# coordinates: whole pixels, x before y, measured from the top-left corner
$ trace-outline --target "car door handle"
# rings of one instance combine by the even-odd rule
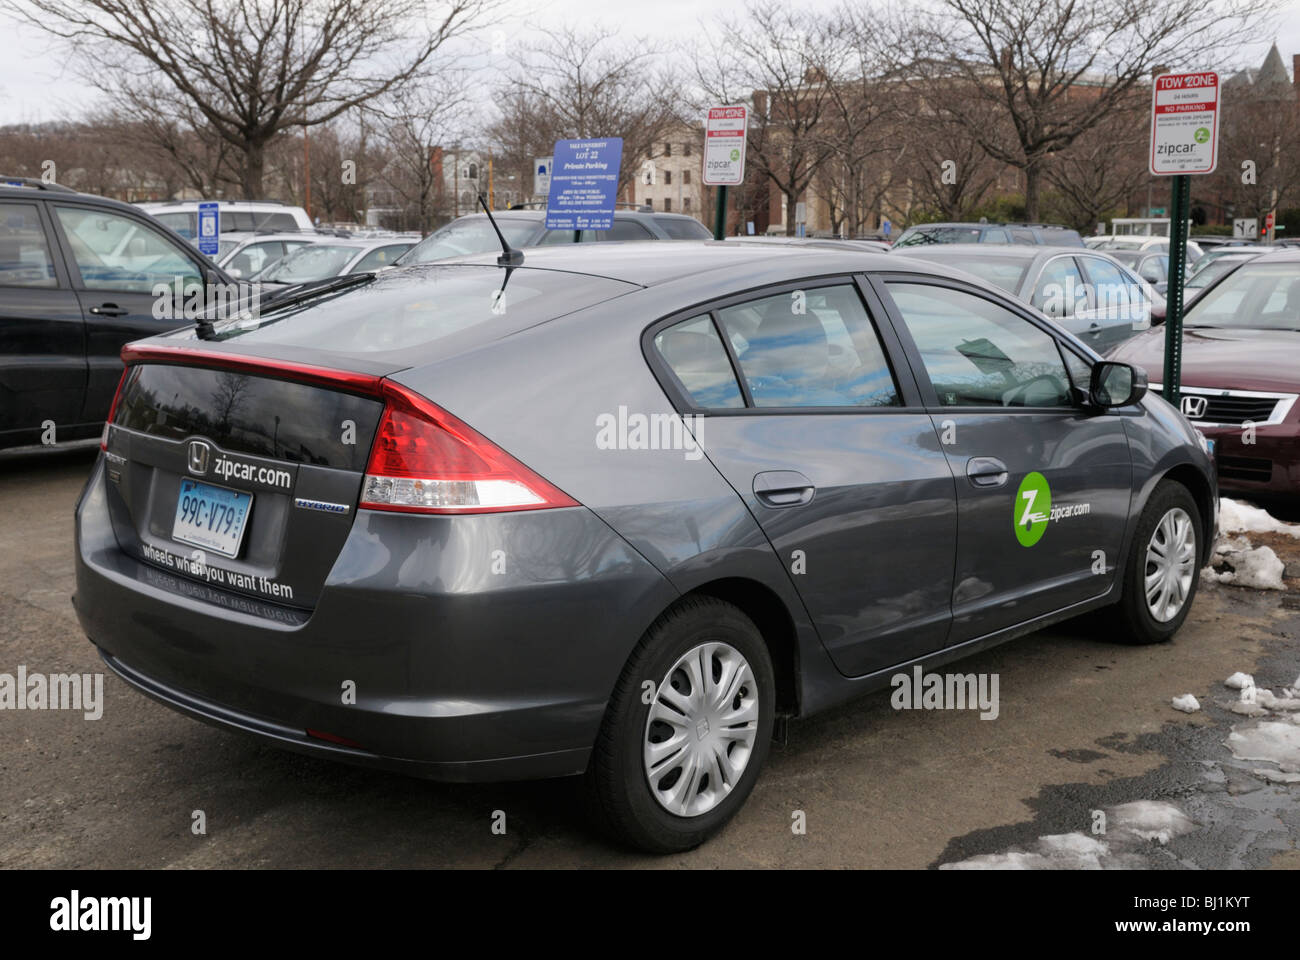
[[[130,310],[113,303],[106,303],[97,306],[91,307],[89,311],[90,313],[101,316],[118,317],[128,314]]]
[[[1005,484],[1008,478],[1008,470],[1005,464],[996,458],[986,457],[976,457],[969,460],[967,466],[967,473],[968,477],[974,485],[982,487],[997,487]]]
[[[810,502],[815,494],[815,485],[807,477],[795,471],[767,471],[754,475],[752,488],[755,495],[761,502],[770,507],[785,507],[801,505]]]

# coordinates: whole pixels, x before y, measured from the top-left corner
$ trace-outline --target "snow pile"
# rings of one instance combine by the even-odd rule
[[[1216,541],[1211,566],[1203,572],[1207,578],[1218,582],[1243,587],[1271,590],[1287,590],[1282,578],[1285,566],[1269,546],[1252,547],[1248,539],[1242,536]]]
[[[1252,773],[1272,782],[1283,783],[1300,783],[1300,726],[1292,722],[1272,721],[1261,721],[1253,726],[1243,729],[1234,729],[1229,735],[1226,743],[1236,759],[1261,762],[1272,764],[1277,768],[1255,768]]]
[[[961,861],[940,865],[940,870],[998,870],[1139,869],[1150,866],[1141,853],[1153,843],[1164,845],[1175,837],[1193,831],[1194,823],[1174,804],[1156,801],[1136,801],[1105,809],[1106,832],[1095,837],[1078,832],[1040,837],[1027,849],[1013,848],[1003,853],[980,855]]]
[[[1281,533],[1300,538],[1300,524],[1285,523],[1274,518],[1263,509],[1238,501],[1221,497],[1219,525],[1222,533]]]
[[[1173,698],[1172,703],[1173,708],[1180,711],[1188,713],[1193,713],[1199,711],[1200,707],[1199,702],[1195,696],[1189,693],[1184,695]]]
[[[1225,686],[1234,689],[1240,690],[1246,687],[1254,687],[1254,680],[1252,675],[1241,672],[1237,672],[1229,676],[1225,681]]]

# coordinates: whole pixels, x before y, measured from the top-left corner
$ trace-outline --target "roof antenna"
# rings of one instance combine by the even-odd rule
[[[479,192],[478,199],[500,241],[503,251],[497,261],[499,265],[508,266],[520,264],[524,259],[522,251],[511,247],[502,234],[486,202],[484,194]]]

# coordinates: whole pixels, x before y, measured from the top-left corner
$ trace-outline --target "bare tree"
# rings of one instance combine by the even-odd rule
[[[710,104],[748,103],[751,107],[746,159],[785,196],[787,210],[791,213],[835,150],[830,128],[836,115],[835,77],[846,46],[831,18],[788,8],[772,0],[761,0],[749,6],[743,19],[728,20],[696,55],[698,85]],[[794,216],[786,216],[786,234],[794,234]]]
[[[1045,179],[1054,191],[1044,205],[1053,209],[1053,216],[1080,230],[1091,230],[1111,210],[1127,207],[1129,199],[1147,178],[1147,100],[1139,91],[1126,108],[1120,108],[1087,136],[1078,138],[1067,149],[1055,154],[1045,172]]]
[[[1258,38],[1272,26],[1267,17],[1278,7],[1276,0],[1211,0],[1191,6],[1160,0],[935,0],[901,15],[897,33],[901,75],[926,92],[935,109],[971,133],[989,155],[1024,172],[1026,216],[1032,220],[1040,217],[1040,190],[1050,156],[1096,128],[1150,79],[1153,69],[1199,63],[1209,49],[1217,58]]]
[[[493,144],[504,153],[507,165],[528,183],[533,159],[550,153],[556,140],[617,136],[623,139],[623,160],[618,185],[620,192],[634,173],[633,164],[660,156],[659,143],[679,119],[671,92],[677,84],[657,66],[663,51],[641,40],[619,42],[616,32],[601,27],[586,31],[565,27],[539,31],[544,39],[530,56],[526,56],[504,89],[498,105],[503,117],[491,129]]]
[[[0,7],[20,20],[68,42],[69,57],[80,63],[87,82],[118,100],[167,116],[201,115],[208,128],[241,154],[241,189],[246,199],[261,199],[267,145],[288,128],[323,124],[420,76],[446,42],[478,24],[498,0],[445,0],[433,5],[417,0],[170,0],[164,5],[152,0],[0,0]]]
[[[434,161],[441,147],[450,141],[469,119],[469,104],[465,95],[467,80],[458,72],[452,72],[419,84],[412,84],[392,92],[385,102],[374,107],[378,118],[377,135],[387,148],[386,162],[377,175],[414,211],[414,227],[424,233],[432,230],[446,210],[442,164]]]

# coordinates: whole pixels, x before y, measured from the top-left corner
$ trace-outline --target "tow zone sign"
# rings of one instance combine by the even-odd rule
[[[1166,74],[1155,78],[1153,88],[1150,162],[1149,169],[1152,175],[1209,174],[1216,170],[1220,107],[1220,84],[1218,74],[1213,71],[1177,74]]]
[[[744,166],[747,120],[747,108],[743,106],[722,106],[708,108],[706,120],[703,182],[707,185],[735,186],[744,183]]]

